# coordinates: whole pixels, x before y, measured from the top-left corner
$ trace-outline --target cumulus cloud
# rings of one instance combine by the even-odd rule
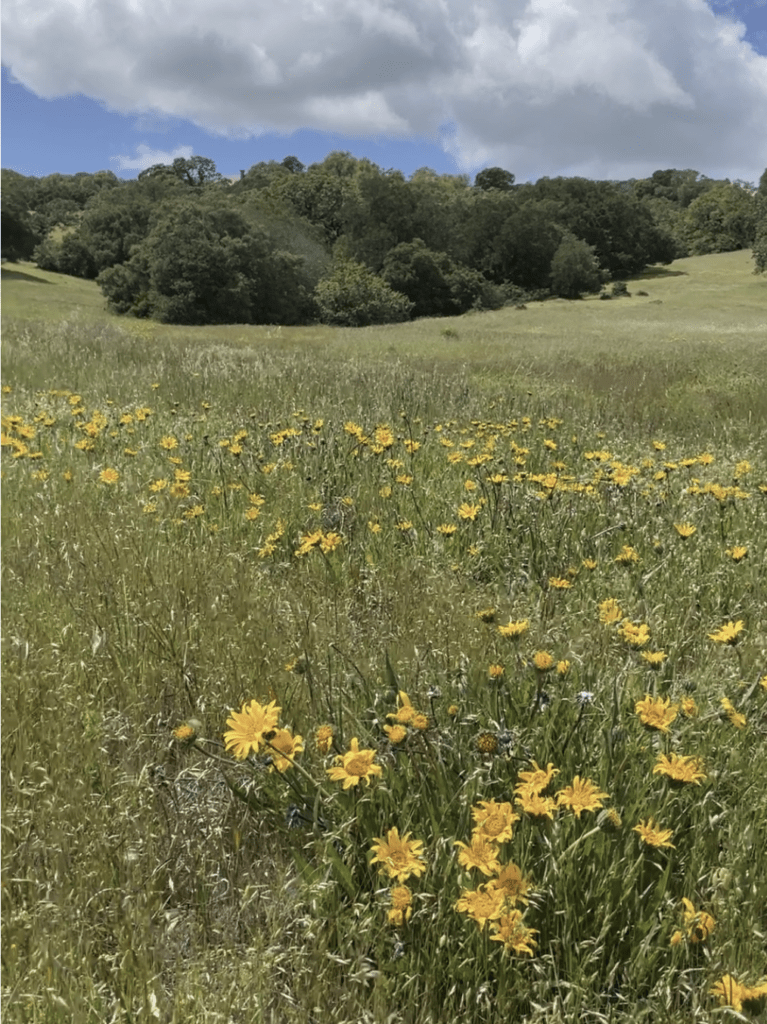
[[[757,178],[767,162],[763,112],[767,107],[767,61],[746,42],[731,0],[497,0],[295,0],[287,7],[267,0],[81,0],[4,0],[2,7],[4,61],[18,81],[45,98],[81,92],[122,113],[156,113],[186,119],[214,133],[236,137],[309,128],[354,136],[425,137],[440,142],[466,171],[494,162],[513,170],[519,180],[545,173],[583,174],[596,177],[640,176],[657,167],[695,167],[709,174]]]
[[[141,144],[136,147],[137,155],[133,157],[125,155],[118,155],[110,158],[116,163],[118,170],[143,170],[158,164],[172,164],[175,159],[179,157],[189,159],[193,154],[193,146],[179,146],[171,152],[153,149],[145,144]]]

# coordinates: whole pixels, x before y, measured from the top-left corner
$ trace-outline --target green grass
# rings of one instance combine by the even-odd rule
[[[593,296],[577,302],[562,300],[530,304],[526,310],[505,309],[497,312],[359,330],[312,327],[293,328],[238,326],[182,328],[110,315],[96,283],[40,271],[30,264],[3,266],[4,304],[5,321],[61,324],[63,320],[81,328],[116,325],[136,339],[160,342],[168,352],[202,338],[202,348],[223,345],[227,351],[244,350],[245,361],[265,349],[302,359],[341,359],[354,365],[404,360],[413,369],[430,373],[438,369],[466,379],[490,401],[507,390],[534,390],[540,401],[594,409],[600,415],[608,410],[645,429],[673,425],[689,431],[701,418],[731,420],[738,403],[747,404],[752,425],[767,423],[767,391],[764,387],[765,280],[753,275],[750,253],[744,251],[678,260],[670,267],[655,268],[629,282],[632,298],[602,302]],[[43,360],[38,377],[43,387],[48,366]],[[13,371],[12,354],[6,356],[6,373]]]
[[[10,1022],[317,1022],[670,1022],[767,1019],[762,1004],[723,1010],[709,990],[727,974],[752,987],[765,976],[767,701],[765,285],[751,274],[747,252],[682,260],[630,285],[632,299],[531,304],[529,308],[355,331],[245,327],[182,329],[110,316],[93,284],[41,273],[29,265],[3,266],[3,1013]],[[486,878],[460,868],[455,841],[468,842],[478,801],[512,802],[520,818],[499,855],[531,880],[523,921],[536,944],[533,957],[507,952],[454,905]],[[244,764],[223,749],[227,716],[250,700],[280,705],[280,723],[304,737],[293,770],[269,772],[266,747]],[[370,864],[372,845],[394,827],[423,843],[424,874],[406,880],[414,895],[410,922],[390,925],[390,879]],[[514,803],[519,776],[533,761],[558,768],[547,796],[587,777],[608,797],[578,818],[564,806],[541,819]],[[345,791],[325,771],[353,740],[374,753],[381,775]],[[706,779],[677,788],[652,768],[670,751],[702,759]],[[394,746],[386,733],[405,693],[429,723]],[[704,942],[670,941],[683,926],[683,898],[717,922]],[[645,727],[634,707],[648,693],[677,708],[668,733]],[[645,846],[634,827],[650,818],[672,833],[673,848]],[[648,644],[635,648],[618,627],[623,618],[649,628]],[[323,757],[313,736],[323,722],[334,727],[334,749]],[[200,723],[192,746],[174,739],[173,729],[192,717]],[[709,638],[727,622],[744,623],[732,646]],[[619,624],[600,622],[600,604],[612,597],[622,609]],[[545,651],[568,670],[535,671],[535,652]],[[517,642],[498,631],[509,620],[529,623]],[[668,655],[656,671],[641,656],[648,649]]]

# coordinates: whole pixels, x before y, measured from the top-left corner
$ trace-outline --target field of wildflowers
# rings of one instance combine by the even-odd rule
[[[8,1021],[328,1022],[653,1021],[765,1020],[767,996],[767,451],[764,420],[753,423],[746,403],[691,425],[630,421],[618,402],[580,403],[577,391],[543,398],[494,373],[389,359],[344,361],[317,348],[208,344],[200,333],[166,347],[119,329],[65,324],[6,328],[2,408],[3,536],[3,1010]]]

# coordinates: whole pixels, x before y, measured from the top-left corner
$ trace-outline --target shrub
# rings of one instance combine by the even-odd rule
[[[603,280],[594,248],[570,233],[566,233],[552,259],[550,275],[552,293],[564,298],[579,298],[582,292],[597,292]]]
[[[343,260],[338,263],[332,273],[318,283],[314,295],[322,322],[333,325],[354,327],[405,321],[410,317],[414,304],[404,295],[392,289],[386,281],[374,274],[363,265],[352,260]]]

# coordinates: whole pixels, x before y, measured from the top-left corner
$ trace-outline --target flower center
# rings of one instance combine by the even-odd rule
[[[366,775],[370,768],[369,757],[359,754],[349,759],[345,767],[348,774],[351,775],[361,777]]]
[[[489,814],[482,824],[482,831],[491,836],[495,836],[502,832],[505,826],[504,820],[501,814],[497,811]]]

